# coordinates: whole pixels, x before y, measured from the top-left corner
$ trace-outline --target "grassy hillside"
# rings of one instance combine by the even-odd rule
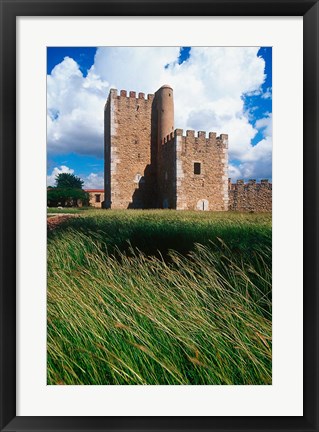
[[[72,219],[48,234],[48,384],[271,384],[271,216],[266,214],[246,214],[161,211],[86,211],[85,216]]]

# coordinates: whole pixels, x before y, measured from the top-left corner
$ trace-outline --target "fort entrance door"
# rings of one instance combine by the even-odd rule
[[[204,211],[208,211],[209,209],[209,204],[208,200],[204,199],[202,199],[197,202],[197,204],[196,209],[199,210]]]

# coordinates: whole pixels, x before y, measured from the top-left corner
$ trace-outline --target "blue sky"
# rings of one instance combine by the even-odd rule
[[[255,48],[239,47],[229,48],[207,47],[114,48],[76,47],[52,47],[47,49],[48,138],[47,147],[48,160],[47,164],[48,184],[54,184],[55,175],[61,172],[72,172],[84,179],[86,188],[103,188],[103,108],[110,88],[140,91],[146,93],[154,93],[163,83],[170,83],[174,87],[175,109],[175,127],[179,128],[212,131],[229,134],[230,177],[234,180],[238,178],[258,178],[271,178],[272,124],[272,49],[267,47]]]

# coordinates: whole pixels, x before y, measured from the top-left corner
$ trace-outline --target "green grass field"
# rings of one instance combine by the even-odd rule
[[[88,207],[66,207],[62,208],[54,207],[48,207],[47,210],[48,216],[53,213],[54,214],[66,214],[64,213],[71,214],[80,214],[85,212],[88,210],[92,210]]]
[[[162,211],[108,211],[88,210],[80,217],[70,219],[56,229],[48,233],[48,384],[260,384],[271,384],[271,214],[250,214]]]

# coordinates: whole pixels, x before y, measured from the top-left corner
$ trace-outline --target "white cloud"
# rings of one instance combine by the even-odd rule
[[[267,137],[271,137],[272,135],[272,114],[269,114],[268,117],[262,118],[256,121],[255,126],[258,130],[262,130],[264,136]]]
[[[272,98],[272,88],[270,87],[268,87],[266,91],[260,96],[265,99],[269,99]]]
[[[242,178],[242,174],[240,168],[230,163],[229,162],[228,171],[228,177],[231,178],[232,182],[237,181],[235,180],[240,179]]]
[[[66,57],[63,61],[55,67],[47,78],[47,104],[48,108],[47,123],[47,130],[48,152],[52,154],[60,154],[72,152],[80,154],[95,155],[103,158],[103,109],[107,92],[108,83],[102,80],[94,74],[90,73],[84,78],[77,63],[72,59]]]
[[[259,180],[263,178],[271,179],[272,175],[272,137],[266,137],[255,146],[251,148],[243,158],[241,162],[237,167],[237,165],[229,164],[229,176],[233,181],[239,179],[255,179]]]
[[[47,176],[47,186],[55,186],[55,180],[57,175],[61,173],[67,173],[74,174],[74,170],[69,168],[69,167],[62,165],[63,166],[53,168],[52,172],[51,174]]]
[[[114,48],[104,47],[97,49],[93,69],[94,73],[110,83],[110,86],[119,89],[133,90],[137,92],[153,93],[162,85],[166,83],[167,70],[164,66],[176,61],[179,55],[179,47],[118,47]]]
[[[83,176],[75,174],[75,170],[64,165],[63,165],[59,167],[54,167],[50,175],[47,176],[47,186],[55,186],[55,180],[57,175],[61,173],[67,173],[74,174],[81,178],[82,179],[84,183],[83,188],[88,189],[100,189],[104,188],[104,177],[103,173],[91,173],[87,176]]]
[[[86,189],[104,189],[104,175],[102,174],[91,173],[86,177],[84,179],[84,186],[82,186]]]
[[[260,159],[269,158],[269,147],[261,141],[255,150],[251,143],[259,128],[265,131],[265,137],[269,136],[271,124],[269,118],[263,120],[254,128],[249,121],[248,115],[244,110],[243,94],[261,94],[261,87],[264,81],[264,59],[257,57],[258,47],[196,47],[191,49],[189,59],[181,64],[177,62],[179,47],[139,47],[135,48],[119,47],[106,47],[97,49],[94,64],[85,78],[75,61],[67,57],[48,76],[48,153],[74,153],[92,155],[103,158],[103,111],[110,87],[148,93],[154,93],[162,84],[169,83],[174,88],[175,122],[176,128],[212,131],[229,134],[229,156],[244,163],[249,161],[252,172],[262,164],[257,163]],[[271,89],[267,89],[262,97],[267,97]]]

